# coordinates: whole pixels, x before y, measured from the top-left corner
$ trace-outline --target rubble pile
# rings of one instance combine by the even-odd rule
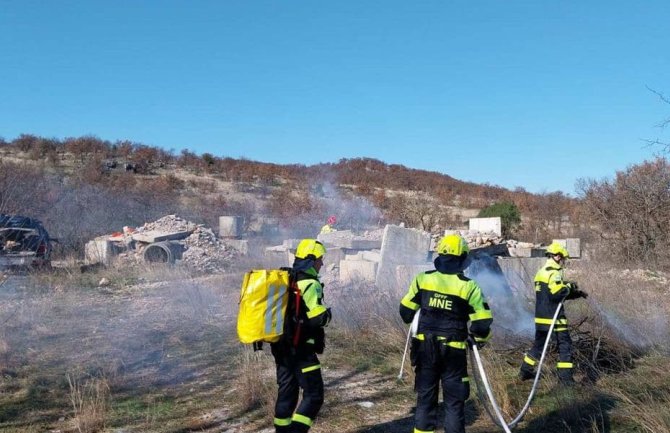
[[[184,265],[199,271],[210,272],[217,272],[222,271],[225,267],[225,263],[230,261],[234,257],[234,252],[221,242],[211,228],[184,219],[176,215],[167,215],[153,222],[147,223],[137,230],[138,233],[153,231],[158,232],[172,233],[179,232],[190,232],[190,235],[179,241],[184,247],[181,259]]]
[[[200,225],[186,220],[176,215],[167,215],[153,222],[147,223],[137,229],[138,233],[149,231],[171,232],[194,231]]]
[[[229,248],[217,238],[212,229],[202,226],[198,226],[191,235],[184,239],[185,250],[181,258],[187,266],[201,271],[210,272],[219,272],[224,270],[225,264],[234,258],[235,254],[234,250]]]
[[[216,235],[211,228],[184,219],[176,215],[167,215],[155,221],[147,223],[136,229],[124,226],[123,233],[117,232],[107,236],[98,237],[87,244],[87,262],[92,263],[101,262],[108,265],[112,260],[125,260],[150,263],[154,262],[173,263],[181,264],[192,269],[205,272],[219,272],[224,270],[226,264],[236,255],[236,251],[222,242]]]
[[[485,247],[502,244],[506,242],[504,238],[492,232],[482,232],[469,230],[461,232],[461,234],[468,243],[469,248],[472,249]]]

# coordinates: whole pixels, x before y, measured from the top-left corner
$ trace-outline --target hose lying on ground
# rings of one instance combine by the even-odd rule
[[[475,375],[475,379],[481,381],[485,389],[496,416],[494,417],[485,402],[481,401],[486,410],[493,422],[503,429],[507,433],[511,433],[510,429],[515,427],[523,418],[529,408],[536,391],[541,373],[541,368],[544,361],[554,328],[559,314],[563,305],[564,300],[559,303],[554,315],[543,348],[542,354],[538,363],[533,385],[525,405],[516,417],[511,422],[506,423],[503,417],[494,395],[491,390],[486,373],[483,366],[476,343],[472,339],[468,339],[469,343],[472,366],[476,365],[477,369],[472,368]],[[478,397],[482,400],[480,393],[478,393]],[[475,358],[473,363],[472,358]]]

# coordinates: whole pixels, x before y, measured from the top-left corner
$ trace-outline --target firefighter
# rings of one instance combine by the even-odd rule
[[[337,230],[333,227],[335,225],[337,221],[336,216],[332,215],[328,217],[327,222],[320,230],[320,234],[325,234],[333,232]]]
[[[565,281],[563,277],[563,265],[569,255],[566,249],[556,241],[548,246],[546,253],[547,261],[537,272],[534,279],[534,284],[536,295],[535,322],[535,338],[532,348],[525,355],[520,369],[519,376],[522,381],[535,378],[535,367],[540,359],[552,320],[559,303],[565,299],[587,298],[587,294],[579,289],[576,283]],[[568,322],[563,308],[561,308],[554,329],[554,335],[558,348],[559,356],[557,366],[558,377],[561,383],[568,385],[573,384],[572,342],[568,329]]]
[[[323,244],[313,239],[302,239],[297,248],[292,269],[295,281],[300,293],[300,301],[296,311],[294,296],[289,301],[289,312],[286,316],[292,318],[285,333],[280,341],[271,345],[271,350],[275,360],[278,386],[278,394],[275,406],[274,426],[277,433],[304,433],[309,430],[324,401],[324,387],[319,360],[317,354],[323,353],[325,345],[325,328],[331,320],[331,311],[323,304],[323,286],[320,282],[318,273],[323,264],[323,258],[326,251]],[[302,399],[298,405],[300,391],[302,389]]]
[[[442,387],[445,415],[445,433],[465,433],[464,407],[470,391],[466,353],[468,334],[472,335],[477,343],[482,345],[491,338],[492,314],[480,288],[476,282],[463,275],[469,250],[466,241],[459,235],[451,234],[442,238],[437,245],[438,257],[434,260],[435,270],[419,273],[413,280],[407,293],[400,302],[400,315],[405,323],[410,323],[416,313],[420,311],[417,334],[412,341],[411,358],[415,371],[415,389],[417,396],[414,433],[433,433],[438,423],[438,396],[440,382]]]

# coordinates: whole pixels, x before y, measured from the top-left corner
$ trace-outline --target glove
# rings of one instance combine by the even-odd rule
[[[577,290],[577,298],[584,298],[584,299],[588,298],[588,294],[586,292],[579,290]]]
[[[565,284],[569,287],[569,288],[571,292],[579,292],[578,286],[576,282],[569,282]]]
[[[483,341],[476,341],[476,344],[477,348],[481,350],[482,349],[486,346],[487,343]]]
[[[327,327],[330,322],[332,319],[332,314],[331,309],[329,306],[326,310],[325,314],[324,325],[322,326]]]

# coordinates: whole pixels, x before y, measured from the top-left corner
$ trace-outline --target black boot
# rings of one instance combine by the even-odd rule
[[[558,372],[558,376],[560,384],[566,386],[573,386],[575,383],[573,376],[573,371],[570,367],[570,369],[559,369]]]
[[[523,381],[535,379],[535,372],[527,368],[525,368],[525,365],[520,368],[519,375],[519,379]]]

